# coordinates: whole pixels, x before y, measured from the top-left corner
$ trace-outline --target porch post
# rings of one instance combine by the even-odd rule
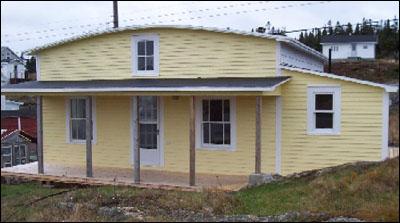
[[[256,174],[260,174],[261,172],[261,121],[262,101],[262,97],[257,95],[256,100],[256,134],[255,153],[255,172]]]
[[[190,147],[190,169],[189,184],[190,186],[194,186],[195,184],[195,97],[191,95],[190,102]]]
[[[134,182],[138,184],[140,183],[140,129],[139,118],[140,116],[139,111],[140,113],[139,106],[139,96],[136,96],[136,108],[135,106],[136,111],[136,115],[135,119],[136,125],[135,144],[134,153]]]
[[[43,174],[44,173],[43,156],[43,124],[42,105],[42,96],[37,96],[36,99],[36,106],[37,112],[36,116],[37,120],[37,148],[38,168],[38,172],[39,174]]]
[[[92,98],[93,97],[89,96],[86,101],[86,148],[86,176],[89,177],[93,177],[92,160]]]

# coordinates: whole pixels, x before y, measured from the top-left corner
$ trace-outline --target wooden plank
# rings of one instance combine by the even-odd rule
[[[136,121],[135,119],[136,124],[136,128],[135,137],[136,142],[134,150],[134,182],[138,184],[140,183],[140,129],[139,118],[140,116],[139,111],[140,113],[139,107],[140,105],[139,96],[136,96]]]
[[[190,125],[190,150],[190,163],[189,184],[190,186],[194,186],[195,184],[195,97],[193,96],[191,96],[190,101],[190,121],[189,119]]]
[[[262,97],[258,96],[256,98],[256,124],[255,122],[256,134],[255,153],[255,173],[261,173],[261,122],[262,102]]]
[[[43,174],[44,173],[43,154],[43,123],[42,100],[42,96],[37,96],[36,98],[37,118],[37,147],[38,167],[38,172],[39,174]]]
[[[93,97],[89,96],[86,101],[86,148],[86,173],[87,177],[93,177],[92,158],[92,98]]]

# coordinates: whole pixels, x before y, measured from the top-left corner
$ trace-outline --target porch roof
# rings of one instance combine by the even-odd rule
[[[196,78],[192,79],[176,78],[165,79],[153,78],[128,79],[116,80],[96,80],[74,81],[34,81],[15,84],[9,84],[2,87],[1,94],[28,93],[33,93],[37,94],[46,93],[91,93],[114,92],[272,92],[280,85],[290,80],[289,76],[275,76],[273,77],[245,78]]]

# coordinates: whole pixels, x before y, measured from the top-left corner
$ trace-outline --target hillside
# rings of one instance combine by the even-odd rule
[[[358,61],[337,61],[332,62],[332,73],[345,76],[356,78],[364,80],[368,80],[373,82],[389,84],[394,84],[399,83],[399,60],[377,59],[379,60],[371,61],[364,60]],[[325,71],[328,71],[327,66],[325,66]]]
[[[29,183],[14,185],[1,184],[1,221],[321,221],[343,219],[339,216],[351,217],[364,220],[377,221],[399,221],[399,158],[380,162],[362,162],[300,173],[284,178],[272,183],[232,193],[221,192],[217,189],[204,191],[199,193],[191,192],[169,191],[106,186],[100,187],[74,188],[57,187],[53,188],[43,187],[35,183]]]

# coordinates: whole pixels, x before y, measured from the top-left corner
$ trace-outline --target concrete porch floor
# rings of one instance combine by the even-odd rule
[[[246,186],[248,180],[248,176],[226,175],[220,175],[196,173],[196,186],[202,188],[216,188],[224,190],[234,191]],[[141,169],[141,183],[145,184],[162,185],[168,185],[176,187],[182,186],[183,187],[188,187],[189,183],[189,174],[185,173],[164,171],[155,170]],[[113,181],[133,184],[133,169],[111,168],[95,167],[94,165],[93,170],[94,179],[101,181]],[[44,164],[44,175],[66,177],[76,177],[86,179],[86,169],[83,167],[77,167],[48,164]],[[24,165],[2,168],[2,172],[31,174],[37,174],[38,165],[37,162],[32,162]]]

